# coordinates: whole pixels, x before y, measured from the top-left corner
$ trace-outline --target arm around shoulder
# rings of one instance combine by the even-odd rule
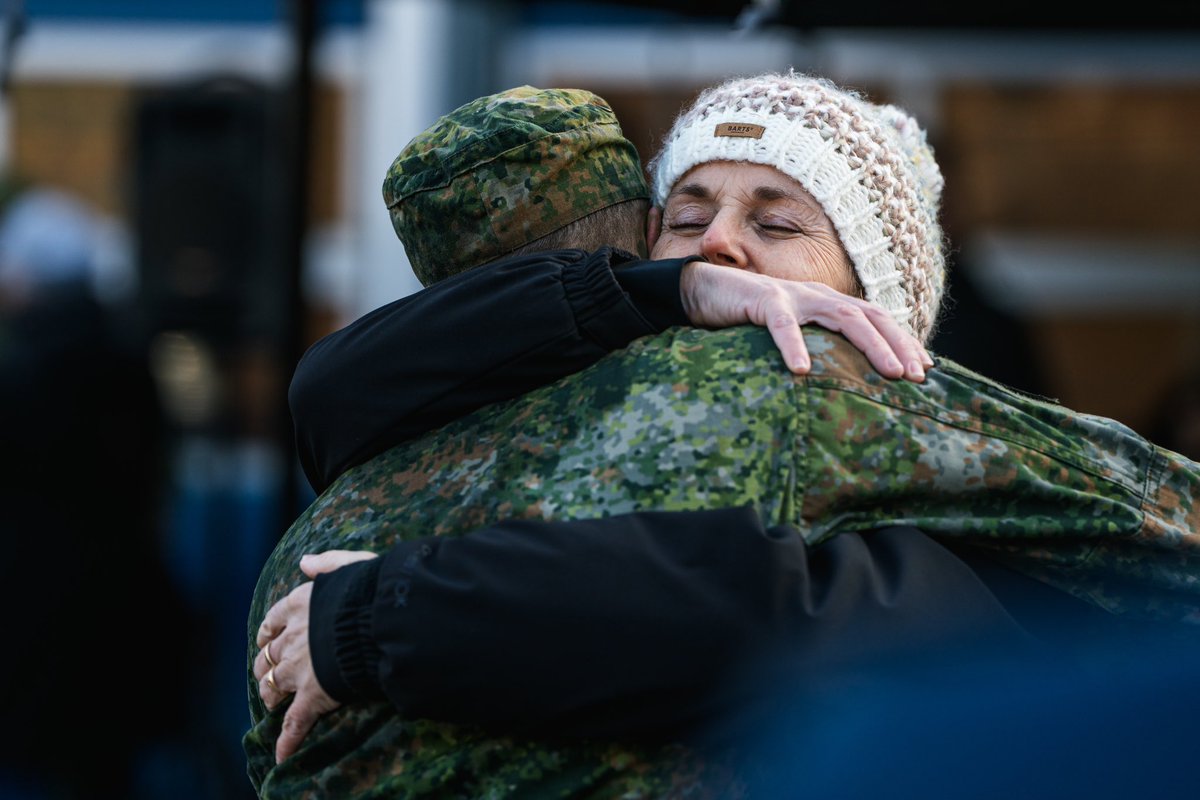
[[[403,715],[584,736],[667,734],[741,712],[748,703],[763,701],[764,687],[836,677],[839,671],[867,659],[970,637],[1024,641],[1025,635],[972,570],[919,530],[898,529],[861,535],[845,534],[810,552],[797,530],[783,525],[765,529],[753,508],[693,512],[651,512],[577,522],[508,522],[461,537],[406,542],[384,556],[376,567],[354,564],[358,589],[340,589],[319,579],[313,594],[312,637],[317,677],[334,696],[349,701],[386,696]]]
[[[664,322],[671,322],[670,290],[678,303],[678,263],[669,262],[627,291],[623,283],[625,270],[638,263],[632,257],[606,247],[594,253],[566,250],[511,258],[473,269],[382,307],[312,345],[296,367],[289,393],[298,451],[306,476],[317,492],[323,491],[341,472],[398,443],[434,429],[486,405],[520,395],[579,370],[641,336],[658,332]],[[633,272],[639,277],[649,273],[645,268]]]

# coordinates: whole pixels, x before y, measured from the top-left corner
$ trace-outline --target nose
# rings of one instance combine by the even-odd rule
[[[707,227],[701,241],[701,255],[710,263],[739,268],[746,268],[749,264],[741,238],[741,230],[731,216],[719,213]]]

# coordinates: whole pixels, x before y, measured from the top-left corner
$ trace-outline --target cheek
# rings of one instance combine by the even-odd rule
[[[700,253],[698,239],[686,239],[672,234],[668,231],[663,231],[655,243],[650,255],[651,259],[661,259],[678,258]]]
[[[762,255],[763,273],[780,279],[819,282],[847,295],[857,295],[856,280],[848,257],[838,241],[803,239],[787,243],[787,248],[771,248],[777,252]]]

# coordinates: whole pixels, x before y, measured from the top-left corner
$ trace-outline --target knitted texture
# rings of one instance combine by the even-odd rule
[[[713,161],[745,162],[772,166],[800,183],[821,205],[839,233],[867,299],[887,309],[899,323],[925,342],[931,337],[945,284],[944,238],[937,219],[944,180],[922,130],[913,118],[896,106],[876,105],[821,78],[788,73],[735,79],[704,91],[675,121],[658,156],[650,163],[655,204],[661,207],[674,184],[693,167]]]

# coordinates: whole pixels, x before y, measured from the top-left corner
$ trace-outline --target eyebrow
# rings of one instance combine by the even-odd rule
[[[700,199],[705,199],[711,196],[707,188],[700,184],[696,183],[689,183],[678,187],[669,193],[669,196],[684,195]]]
[[[775,187],[760,186],[755,189],[753,194],[756,199],[764,201],[772,201],[784,199],[803,203],[803,199],[799,194]]]
[[[779,200],[789,200],[807,206],[811,204],[800,194],[776,187],[760,186],[753,190],[753,195],[757,200],[768,202]],[[710,191],[700,183],[690,183],[679,186],[670,193],[669,197],[680,195],[701,199],[709,199],[711,195]]]

